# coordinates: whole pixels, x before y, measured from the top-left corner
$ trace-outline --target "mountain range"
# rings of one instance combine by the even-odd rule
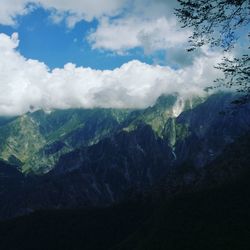
[[[119,203],[140,195],[152,195],[156,197],[163,191],[167,197],[185,190],[201,189],[206,186],[211,186],[211,170],[210,165],[223,155],[226,147],[232,144],[249,131],[250,117],[250,110],[248,105],[234,110],[231,103],[237,97],[231,93],[220,92],[212,95],[183,99],[177,94],[159,97],[154,105],[145,109],[136,110],[122,109],[82,109],[56,110],[48,112],[40,110],[15,117],[1,117],[0,122],[0,180],[1,186],[0,201],[1,205],[0,214],[2,218],[7,218],[28,213],[42,209],[57,209],[87,207],[101,207]],[[214,171],[213,176],[221,174],[220,178],[213,178],[213,183],[223,183],[230,176],[237,175],[235,170],[226,169],[223,174],[219,171]]]

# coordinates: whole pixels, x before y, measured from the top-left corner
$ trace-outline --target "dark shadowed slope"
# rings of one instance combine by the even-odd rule
[[[132,112],[113,110],[77,110],[59,111],[49,114],[40,111],[20,117],[4,126],[0,127],[0,135],[5,141],[1,141],[4,155],[8,155],[9,163],[17,164],[21,170],[27,165],[20,163],[19,155],[32,161],[30,175],[21,177],[22,181],[17,181],[14,186],[9,181],[2,182],[2,191],[0,195],[0,217],[5,218],[19,215],[42,209],[59,209],[104,206],[119,202],[138,193],[149,193],[153,187],[157,190],[159,186],[164,186],[165,192],[171,195],[186,189],[197,189],[204,185],[209,186],[206,168],[210,168],[209,164],[219,157],[226,146],[235,141],[249,129],[250,117],[250,110],[248,106],[232,115],[228,114],[223,115],[219,112],[227,109],[234,97],[230,94],[221,93],[211,96],[205,100],[196,100],[191,105],[191,100],[183,104],[176,96],[166,96],[159,98],[156,105],[145,110]],[[220,173],[215,181],[223,182],[228,173]],[[49,173],[42,175],[31,175],[38,172],[52,168]],[[179,106],[183,109],[179,116],[172,116],[176,109],[180,111]],[[49,138],[57,138],[54,142],[48,143]],[[40,138],[44,145],[39,143]],[[34,152],[39,148],[38,152]]]
[[[249,133],[239,140],[226,148],[222,155],[209,165],[208,170],[202,173],[209,185],[198,189],[185,189],[177,195],[169,199],[159,198],[150,203],[151,198],[136,199],[139,201],[101,209],[83,210],[64,210],[42,211],[23,217],[0,223],[0,248],[8,250],[37,249],[54,250],[58,249],[91,250],[109,249],[116,250],[154,250],[166,249],[177,250],[187,249],[224,250],[246,250],[250,248],[250,184],[249,180],[250,176],[249,162],[250,158],[249,150],[250,146]],[[218,177],[224,179],[224,183],[218,183]],[[184,171],[177,173],[183,176]],[[164,193],[164,188],[160,191]]]

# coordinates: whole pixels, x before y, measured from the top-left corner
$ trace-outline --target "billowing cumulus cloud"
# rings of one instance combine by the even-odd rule
[[[181,28],[174,13],[174,8],[177,8],[178,4],[178,0],[163,1],[165,0],[135,0],[130,5],[130,9],[125,14],[118,18],[110,18],[106,17],[100,19],[97,29],[92,31],[87,37],[89,41],[94,49],[108,50],[122,54],[128,52],[130,50],[138,47],[143,48],[146,54],[150,54],[159,51],[168,51],[173,48],[182,48],[187,45],[188,38],[191,34],[189,29],[181,29]]]
[[[116,51],[121,53],[127,50],[132,49],[136,47],[143,47],[146,53],[150,53],[154,51],[172,48],[180,46],[187,42],[187,39],[190,34],[187,30],[180,30],[177,23],[175,19],[168,20],[164,17],[157,18],[153,19],[142,19],[134,17],[130,17],[116,20],[109,20],[106,18],[101,20],[100,24],[97,29],[89,35],[88,39],[92,44],[93,48],[105,49],[107,50]]]
[[[204,50],[201,56],[194,59],[193,64],[183,69],[175,70],[167,66],[149,65],[135,60],[127,63],[113,70],[96,70],[89,68],[77,67],[73,64],[69,63],[62,68],[58,68],[51,71],[44,63],[34,60],[26,59],[17,51],[18,43],[18,36],[15,32],[11,37],[0,33],[0,115],[10,115],[21,114],[31,109],[39,109],[41,108],[46,110],[71,108],[75,107],[90,108],[94,107],[133,108],[143,108],[153,104],[158,97],[162,94],[169,94],[177,92],[184,96],[195,94],[202,94],[205,87],[210,85],[218,73],[213,66],[220,58],[218,54]]]

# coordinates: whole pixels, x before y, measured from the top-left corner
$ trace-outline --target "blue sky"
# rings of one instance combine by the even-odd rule
[[[97,28],[98,20],[95,19],[89,22],[84,20],[79,21],[75,26],[71,28],[67,27],[67,24],[63,21],[57,24],[53,23],[50,18],[51,12],[40,7],[36,9],[27,15],[19,16],[16,24],[12,26],[6,25],[0,25],[0,33],[4,33],[10,35],[15,32],[18,32],[20,41],[19,47],[18,49],[23,56],[44,62],[52,69],[58,67],[63,67],[66,63],[71,62],[79,66],[90,67],[96,69],[113,69],[119,67],[123,64],[132,60],[139,60],[152,65],[155,61],[164,66],[165,52],[160,50],[149,54],[145,54],[142,48],[138,47],[129,50],[121,55],[120,54],[109,50],[93,49],[86,38],[89,32]]]
[[[78,66],[90,67],[94,69],[113,69],[119,67],[125,63],[133,60],[137,60],[150,64],[169,65],[175,68],[182,61],[179,50],[185,51],[184,45],[188,39],[187,31],[181,30],[173,13],[174,9],[177,5],[177,0],[171,0],[167,1],[161,0],[138,0],[134,1],[130,0],[73,0],[69,1],[51,0],[2,0],[0,3],[0,32],[11,36],[12,33],[17,32],[19,36],[20,43],[18,49],[24,57],[38,60],[45,63],[51,69],[62,67],[69,62],[71,62]],[[176,58],[180,61],[176,62]]]
[[[182,29],[173,11],[178,5],[177,0],[72,0],[68,1],[56,0],[0,0],[0,115],[19,115],[31,110],[42,109],[46,110],[76,108],[144,108],[154,104],[160,95],[178,93],[181,99],[190,98],[195,95],[205,95],[204,89],[212,84],[214,79],[221,76],[221,72],[213,67],[223,58],[222,52],[211,50],[207,45],[191,53],[187,53],[188,38],[191,34],[191,29]]]

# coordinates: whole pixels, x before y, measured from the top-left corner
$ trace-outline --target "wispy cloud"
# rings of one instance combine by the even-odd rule
[[[104,16],[113,16],[119,14],[124,5],[126,4],[126,0],[86,0],[82,1],[76,0],[65,1],[59,0],[0,0],[0,24],[9,25],[14,25],[16,22],[16,17],[27,14],[35,7],[42,7],[46,9],[51,11],[51,15],[53,20],[57,22],[62,21],[64,18],[69,27],[73,27],[78,21],[83,20],[90,21],[96,18],[98,19]]]

